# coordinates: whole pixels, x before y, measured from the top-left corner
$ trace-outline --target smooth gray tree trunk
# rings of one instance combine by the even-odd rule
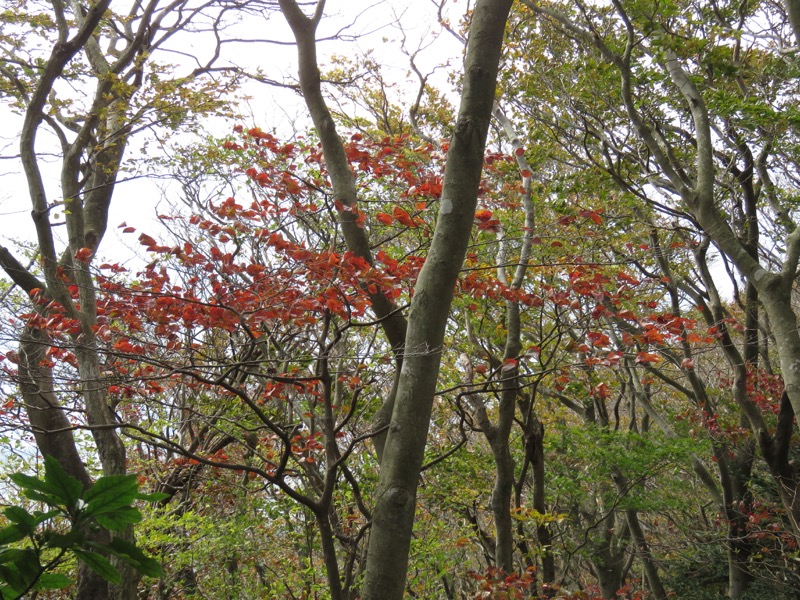
[[[404,357],[392,418],[384,448],[369,544],[365,581],[362,593],[362,600],[390,600],[402,598],[405,587],[418,484],[442,354],[442,344],[455,284],[464,259],[474,218],[486,139],[493,107],[497,75],[505,27],[512,0],[478,0],[473,13],[465,64],[464,85],[459,113],[447,158],[438,220],[430,251],[417,283],[409,315]]]

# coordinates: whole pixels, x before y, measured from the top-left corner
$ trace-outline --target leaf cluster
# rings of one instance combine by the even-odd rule
[[[84,490],[79,480],[67,473],[55,458],[48,455],[45,459],[45,474],[43,479],[17,472],[8,478],[21,489],[26,497],[45,506],[47,510],[30,512],[22,506],[9,506],[3,512],[9,524],[0,531],[0,596],[3,600],[20,598],[32,590],[65,588],[72,583],[66,575],[55,572],[71,555],[110,582],[119,583],[122,577],[108,557],[113,555],[146,576],[157,577],[163,573],[160,565],[133,543],[120,537],[109,538],[108,531],[121,532],[142,519],[141,513],[133,504],[135,500],[157,501],[163,498],[163,494],[140,494],[135,474],[100,477],[93,486]]]

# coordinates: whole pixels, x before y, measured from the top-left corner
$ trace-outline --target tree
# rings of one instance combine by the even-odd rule
[[[671,300],[672,315],[680,315],[683,298],[700,307],[706,323],[714,330],[734,374],[733,396],[754,438],[725,453],[716,452],[724,507],[730,523],[742,522],[737,507],[747,503],[753,446],[756,441],[781,493],[790,523],[794,520],[794,475],[780,464],[792,445],[791,373],[786,373],[794,358],[788,337],[771,330],[780,319],[794,319],[791,304],[795,255],[788,245],[775,252],[773,243],[794,231],[790,205],[782,204],[780,187],[772,183],[783,178],[773,156],[783,155],[782,144],[794,138],[793,127],[777,107],[781,93],[794,94],[796,82],[785,70],[786,62],[779,49],[790,32],[785,16],[774,6],[756,5],[744,12],[733,6],[714,10],[688,3],[683,10],[652,13],[645,7],[616,3],[611,11],[588,9],[580,4],[549,5],[525,3],[554,36],[547,42],[565,56],[566,69],[538,90],[551,103],[536,119],[559,138],[574,161],[604,170],[620,186],[663,214],[663,218],[652,217],[653,231],[648,249],[664,250],[655,228],[680,227],[695,246],[696,273],[688,275],[662,256],[656,266]],[[731,313],[724,305],[709,268],[708,245],[712,242],[747,280],[744,294],[733,288],[745,316],[740,350],[730,336]],[[770,370],[769,341],[773,335],[781,362],[787,399],[775,426],[770,415],[759,409],[745,389],[758,387],[759,360]],[[749,583],[747,537],[740,529],[730,535],[732,557],[730,586],[733,596],[741,594]],[[748,33],[756,14],[772,17],[777,46],[760,46]],[[687,371],[687,394],[707,410],[714,405],[697,370]],[[755,280],[754,269],[758,261],[784,273],[769,290]],[[695,363],[686,344],[681,353],[686,366]],[[722,35],[705,36],[719,26],[728,32]],[[776,218],[785,229],[781,233],[769,223]],[[521,112],[531,114],[530,107],[520,106]]]
[[[164,77],[159,68],[147,69],[152,53],[211,5],[178,0],[159,9],[158,2],[135,3],[128,14],[112,13],[109,0],[90,3],[54,1],[51,6],[10,2],[3,14],[5,56],[0,64],[3,97],[7,105],[22,114],[19,160],[24,170],[36,233],[36,264],[25,268],[8,248],[0,248],[0,264],[10,279],[31,297],[31,312],[19,316],[17,377],[28,420],[40,453],[58,458],[64,471],[78,479],[87,490],[93,482],[81,456],[87,449],[77,447],[72,432],[77,425],[90,429],[104,475],[120,475],[126,472],[126,450],[116,430],[117,421],[103,383],[97,337],[97,296],[90,265],[106,230],[109,207],[131,135],[161,120],[177,124],[189,111],[206,112],[218,108],[212,88],[197,89],[194,82],[210,65],[202,66],[179,78]],[[41,138],[46,129],[61,163],[59,191],[46,189]],[[63,388],[74,384],[80,392],[80,423],[71,423],[62,400]],[[79,581],[79,597],[106,598],[106,581],[89,575]],[[136,587],[128,579],[112,593],[131,598]],[[66,381],[58,382],[55,361],[69,365]],[[65,246],[59,250],[55,228],[63,224],[66,229]],[[168,105],[176,95],[188,104],[169,110]],[[59,348],[58,339],[70,339],[71,348]],[[39,36],[45,43],[26,45]],[[75,94],[70,88],[77,84],[80,89]]]
[[[765,267],[785,258],[780,203],[793,218],[791,151],[794,141],[792,50],[779,54],[746,27],[760,18],[737,6],[545,4],[480,0],[459,27],[469,32],[459,116],[454,123],[401,32],[401,43],[419,87],[411,108],[392,105],[391,81],[375,58],[336,59],[323,76],[315,53],[327,3],[276,2],[225,3],[168,5],[183,15],[209,14],[221,48],[236,41],[223,29],[229,18],[278,7],[298,45],[300,91],[314,127],[283,140],[275,130],[236,119],[223,136],[171,136],[152,169],[169,169],[174,180],[157,217],[162,233],[119,226],[143,250],[141,267],[122,258],[100,261],[92,231],[105,228],[110,190],[127,167],[120,154],[136,130],[159,120],[178,131],[195,110],[217,110],[216,89],[193,76],[174,80],[150,50],[163,47],[152,37],[118,77],[91,79],[102,93],[85,100],[64,96],[57,78],[34,130],[60,132],[66,157],[83,154],[76,172],[66,160],[62,187],[73,195],[37,222],[52,251],[26,269],[6,249],[0,257],[24,295],[3,286],[6,339],[28,334],[29,345],[5,353],[0,428],[24,425],[44,444],[63,444],[61,469],[74,469],[65,515],[92,495],[96,461],[164,494],[140,524],[126,506],[114,536],[138,534],[139,544],[159,554],[166,572],[137,586],[133,573],[114,594],[187,595],[356,598],[443,597],[702,597],[681,580],[728,573],[730,595],[741,596],[767,586],[775,598],[797,580],[793,462],[796,451],[794,411],[777,362],[776,334],[756,283],[741,283],[727,260],[734,299],[726,301],[711,260],[716,240],[643,137],[637,113],[687,188],[695,189],[700,135],[674,78],[676,54],[705,98],[713,126],[714,201],[744,249]],[[96,50],[118,34],[117,51],[133,39],[138,22],[180,38],[154,14],[120,18],[107,10],[63,70],[65,77],[104,72]],[[17,56],[3,71],[21,111],[30,104],[39,72],[9,25],[0,38]],[[19,546],[3,553],[21,574],[26,541],[64,539],[35,532],[49,516],[8,510],[2,534]],[[114,554],[125,542],[92,525],[80,545]],[[57,19],[28,11],[14,26],[58,35]],[[67,250],[57,252],[56,213],[66,208]],[[61,550],[44,544],[41,556],[58,557],[57,584],[70,569]],[[79,595],[92,596],[106,584],[80,572]],[[786,18],[781,7],[751,6],[770,23]],[[21,383],[30,416],[20,413],[10,385]],[[442,30],[460,35],[437,1]],[[87,14],[70,5],[77,30]]]
[[[800,340],[796,339],[791,297],[798,254],[793,248],[795,228],[790,207],[782,204],[774,185],[775,176],[766,165],[769,155],[782,152],[780,143],[793,137],[793,122],[779,112],[780,95],[757,96],[751,82],[756,64],[763,66],[762,60],[780,70],[784,61],[773,50],[743,45],[749,41],[744,32],[750,16],[735,9],[710,14],[698,6],[698,14],[708,16],[714,24],[737,32],[731,52],[676,44],[673,32],[682,31],[692,35],[699,23],[683,20],[678,12],[656,17],[636,8],[629,10],[619,3],[610,15],[586,14],[587,26],[579,26],[567,15],[528,3],[531,10],[555,21],[577,41],[593,49],[614,68],[619,77],[620,97],[631,128],[652,158],[646,164],[664,177],[657,183],[666,196],[678,197],[697,223],[755,289],[772,324],[788,397],[796,413],[800,406],[793,366],[800,354]],[[787,244],[773,271],[762,266],[753,244],[758,244],[759,223],[756,215],[759,207],[773,212],[787,235]],[[658,98],[671,103],[690,121],[669,124],[663,107],[648,106],[647,113],[635,103],[647,86],[641,75],[656,76],[656,72],[641,65],[645,55],[653,59],[660,70],[658,77],[679,95]],[[717,206],[717,189],[728,175],[740,189],[744,222],[749,225],[742,231],[731,212],[727,217]],[[743,122],[758,105],[765,119],[756,125],[756,131],[750,134],[751,125]],[[607,19],[613,33],[607,36],[600,35],[592,19]],[[780,75],[773,84],[791,94],[793,79]],[[719,131],[733,153],[715,147],[713,131]],[[717,95],[712,88],[723,80],[727,86]],[[774,32],[782,41],[788,32],[784,26]],[[693,149],[683,158],[677,149],[687,149],[687,142]]]
[[[451,142],[444,177],[440,218],[426,262],[417,284],[409,318],[412,327],[406,333],[404,320],[392,318],[393,308],[380,293],[373,294],[372,304],[395,351],[403,355],[398,361],[397,393],[401,396],[387,403],[386,413],[392,412],[386,443],[395,445],[387,455],[385,446],[381,455],[381,488],[375,508],[364,593],[365,597],[400,597],[404,588],[407,560],[415,503],[415,495],[438,373],[439,347],[442,343],[452,292],[465,251],[474,213],[498,63],[506,17],[511,2],[480,2],[476,5],[472,25],[476,42],[468,48],[465,72],[465,82],[456,134]],[[318,133],[337,199],[342,204],[339,219],[351,250],[370,263],[367,239],[358,229],[355,206],[357,197],[352,174],[348,170],[341,142],[320,91],[320,79],[316,56],[314,33],[326,3],[318,2],[311,17],[306,16],[293,0],[281,0],[280,5],[298,44],[301,90]],[[437,302],[437,311],[430,302]]]

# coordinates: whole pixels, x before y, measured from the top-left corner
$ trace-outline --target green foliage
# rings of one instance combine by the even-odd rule
[[[666,581],[674,596],[683,600],[716,600],[727,596],[728,572],[726,555],[722,546],[706,543],[688,551],[666,569],[669,575]],[[745,600],[788,600],[797,596],[783,582],[776,579],[760,578],[753,582],[741,598]]]
[[[18,473],[8,476],[30,500],[44,504],[50,510],[30,512],[22,506],[9,506],[3,512],[9,524],[0,533],[0,599],[20,598],[32,590],[61,589],[71,584],[67,575],[53,572],[72,555],[111,583],[121,582],[120,574],[107,557],[114,555],[144,575],[158,577],[163,573],[160,565],[134,544],[118,537],[108,539],[108,531],[118,532],[141,520],[141,512],[131,504],[136,500],[155,501],[162,499],[162,494],[139,494],[136,475],[103,476],[89,489],[83,490],[80,481],[66,473],[55,458],[47,456],[44,479]]]

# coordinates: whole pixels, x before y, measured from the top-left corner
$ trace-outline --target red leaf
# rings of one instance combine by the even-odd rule
[[[621,282],[626,283],[633,285],[639,285],[640,281],[624,272],[619,272],[617,275],[617,280]]]
[[[385,225],[389,225],[393,223],[394,219],[391,215],[387,214],[388,213],[378,212],[375,217],[379,222]]]
[[[508,358],[503,361],[501,371],[510,371],[518,366],[518,360],[512,358]]]
[[[89,262],[89,261],[93,255],[92,249],[84,247],[81,248],[75,253],[74,258],[79,261],[84,262]]]
[[[602,399],[608,399],[611,395],[611,391],[607,384],[604,382],[596,386],[593,391],[595,396]]]
[[[493,215],[492,211],[485,209],[478,209],[475,214],[475,220],[482,222],[485,222],[491,219]]]
[[[142,233],[139,237],[139,242],[143,245],[150,247],[156,246],[157,244],[154,238],[146,234]]]
[[[656,363],[660,362],[661,358],[659,355],[652,353],[644,352],[640,352],[636,354],[635,363],[644,364]]]
[[[393,209],[393,215],[395,219],[403,225],[409,227],[416,227],[417,225],[411,217],[408,212],[401,208],[396,205]]]
[[[478,223],[478,229],[492,232],[496,233],[500,231],[500,221],[496,219],[490,219],[487,221]]]

